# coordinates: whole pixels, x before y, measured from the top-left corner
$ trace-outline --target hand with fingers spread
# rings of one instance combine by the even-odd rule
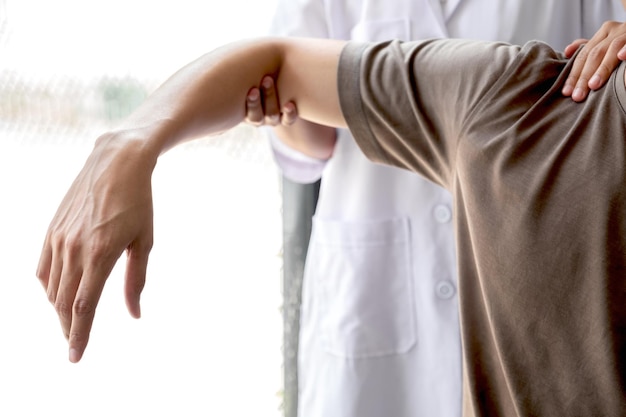
[[[253,87],[249,92],[246,101],[246,122],[255,126],[279,126],[277,125],[290,126],[295,122],[298,116],[296,107],[293,102],[288,102],[281,109],[279,99],[274,80],[271,76],[266,76],[262,79],[260,87]]]
[[[45,288],[49,300],[54,306],[60,320],[63,332],[69,343],[69,358],[71,362],[79,362],[86,348],[97,305],[106,280],[122,252],[127,251],[127,262],[125,282],[125,296],[128,309],[132,316],[138,318],[140,314],[139,298],[144,285],[149,251],[152,246],[152,210],[151,175],[155,162],[155,157],[149,157],[141,146],[135,146],[130,142],[123,145],[101,138],[76,179],[68,191],[49,227],[36,274]]]
[[[606,82],[613,71],[618,65],[620,61],[626,59],[626,23],[610,21],[604,23],[598,31],[590,40],[582,39],[577,39],[567,46],[564,52],[567,57],[572,57],[578,48],[584,44],[583,48],[576,57],[570,74],[561,92],[566,96],[570,96],[575,101],[579,102],[584,100],[591,90],[597,90]]]

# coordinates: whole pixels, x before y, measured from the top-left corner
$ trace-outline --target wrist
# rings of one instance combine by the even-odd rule
[[[159,156],[166,151],[162,134],[151,128],[134,128],[130,129],[121,129],[108,132],[100,136],[96,141],[94,147],[94,153],[98,153],[102,155],[119,155],[126,159],[132,160],[134,164],[139,164],[152,171],[156,165]]]

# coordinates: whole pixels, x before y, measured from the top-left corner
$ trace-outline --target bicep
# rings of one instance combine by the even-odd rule
[[[312,122],[333,127],[346,127],[346,123],[341,110],[338,91],[337,76],[340,55],[346,41],[301,38],[299,39],[285,39],[283,47],[283,61],[277,77],[277,84],[280,102],[284,103],[291,101],[295,102],[298,109],[299,117]]]

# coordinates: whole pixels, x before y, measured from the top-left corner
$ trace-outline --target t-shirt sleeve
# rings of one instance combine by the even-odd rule
[[[438,184],[448,188],[454,172],[457,146],[473,110],[498,83],[499,78],[510,69],[520,51],[520,47],[502,43],[461,40],[431,40],[422,42],[349,43],[343,50],[339,64],[338,85],[342,112],[358,144],[368,158],[374,161],[415,171]]]

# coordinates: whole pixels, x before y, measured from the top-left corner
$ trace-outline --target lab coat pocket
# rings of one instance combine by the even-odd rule
[[[414,295],[411,278],[410,231],[408,219],[395,219],[377,222],[362,222],[354,223],[322,221],[315,218],[313,248],[307,261],[314,263],[316,289],[320,312],[321,342],[327,352],[341,357],[362,358],[406,353],[416,342]]]

